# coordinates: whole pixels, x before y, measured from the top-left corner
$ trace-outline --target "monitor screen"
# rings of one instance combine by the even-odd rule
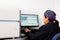
[[[38,26],[39,24],[38,19],[38,15],[26,14],[21,14],[20,18],[21,26]]]

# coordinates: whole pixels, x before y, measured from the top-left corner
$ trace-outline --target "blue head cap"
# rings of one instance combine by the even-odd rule
[[[56,17],[56,13],[55,12],[51,10],[47,10],[44,14],[45,16],[52,20],[55,20]]]

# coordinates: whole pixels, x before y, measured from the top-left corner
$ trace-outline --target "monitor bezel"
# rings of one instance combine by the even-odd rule
[[[37,19],[38,25],[34,26],[22,26],[21,24],[21,20],[20,22],[20,26],[25,27],[39,27],[39,16],[36,14],[20,14],[20,16],[22,15],[28,15],[37,16]],[[19,21],[21,18],[22,17],[20,17]]]

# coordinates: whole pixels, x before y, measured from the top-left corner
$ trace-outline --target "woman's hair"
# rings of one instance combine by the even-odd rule
[[[56,20],[47,19],[51,22],[55,24],[53,25],[57,28],[55,29],[59,29],[59,21],[55,19]]]
[[[59,26],[59,21],[55,19],[53,20],[48,18],[49,22],[54,23],[55,26],[58,30]],[[44,17],[47,18],[47,16]]]
[[[50,10],[46,10],[44,14],[45,18],[49,17],[48,18],[49,22],[52,22],[58,30],[59,27],[59,23],[57,19],[56,21],[56,13],[54,11]]]

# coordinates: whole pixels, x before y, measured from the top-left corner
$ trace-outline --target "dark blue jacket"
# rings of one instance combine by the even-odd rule
[[[57,32],[57,28],[59,27],[55,27],[54,23],[49,23],[45,25],[44,25],[39,28],[39,30],[34,33],[30,32],[27,33],[28,37],[28,40],[51,40],[51,39]]]

